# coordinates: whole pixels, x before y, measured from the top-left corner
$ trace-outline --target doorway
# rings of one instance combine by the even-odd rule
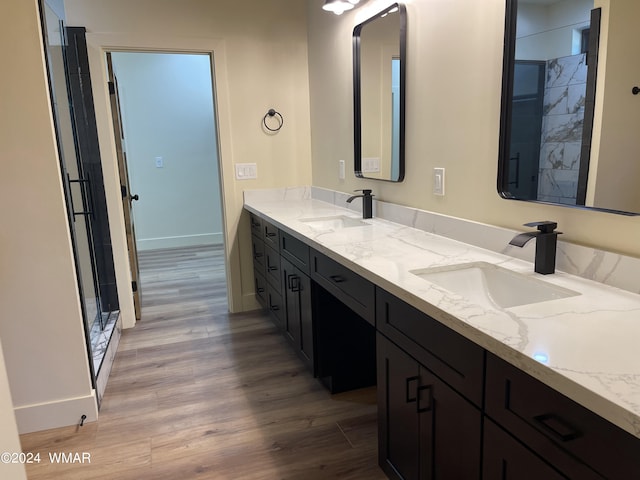
[[[217,133],[216,111],[213,92],[212,60],[210,54],[130,51],[114,52],[106,54],[117,89],[120,118],[122,155],[125,165],[121,171],[123,206],[131,211],[130,224],[127,229],[134,244],[129,247],[134,290],[144,298],[144,272],[137,276],[137,251],[142,255],[151,254],[158,259],[165,252],[173,254],[179,249],[208,248],[223,252],[224,228]],[[138,311],[136,317],[140,319],[139,308],[140,302],[134,302]]]

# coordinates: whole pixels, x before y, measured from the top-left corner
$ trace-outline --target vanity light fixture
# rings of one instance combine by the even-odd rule
[[[345,0],[325,0],[325,4],[322,6],[323,10],[332,12],[337,15],[341,15],[344,11],[348,10],[353,9],[355,4],[359,2],[359,0],[351,0],[347,1]]]

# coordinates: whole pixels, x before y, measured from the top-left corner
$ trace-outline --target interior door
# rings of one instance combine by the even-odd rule
[[[135,231],[132,208],[132,202],[138,199],[138,195],[131,195],[129,180],[123,129],[117,84],[117,80],[113,71],[111,54],[107,52],[107,58],[108,76],[112,118],[121,186],[122,198],[127,244],[130,264],[134,305],[136,319],[140,321],[141,315],[141,292],[139,278],[138,256],[137,252]]]

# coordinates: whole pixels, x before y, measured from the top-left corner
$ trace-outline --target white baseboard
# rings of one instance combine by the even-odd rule
[[[136,244],[139,251],[169,248],[183,247],[203,245],[219,245],[223,244],[223,233],[208,233],[206,234],[202,234],[166,237],[138,239]]]
[[[81,416],[86,415],[85,423],[96,421],[98,416],[97,400],[95,396],[96,392],[93,389],[90,394],[86,396],[66,399],[58,401],[15,408],[14,411],[19,433],[22,434],[73,425],[78,425],[81,421]]]
[[[242,304],[241,308],[242,308],[241,312],[244,312],[258,310],[263,308],[257,300],[255,293],[251,292],[253,293],[243,294],[242,299]],[[241,313],[239,312],[232,312],[235,313]]]

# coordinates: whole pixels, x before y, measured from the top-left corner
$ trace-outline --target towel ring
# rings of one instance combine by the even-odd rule
[[[278,112],[273,109],[269,109],[268,111],[263,118],[263,124],[266,129],[273,132],[279,131],[282,127],[284,122],[282,115]],[[278,122],[278,126],[276,128],[272,128],[267,125],[267,117],[275,117]]]

